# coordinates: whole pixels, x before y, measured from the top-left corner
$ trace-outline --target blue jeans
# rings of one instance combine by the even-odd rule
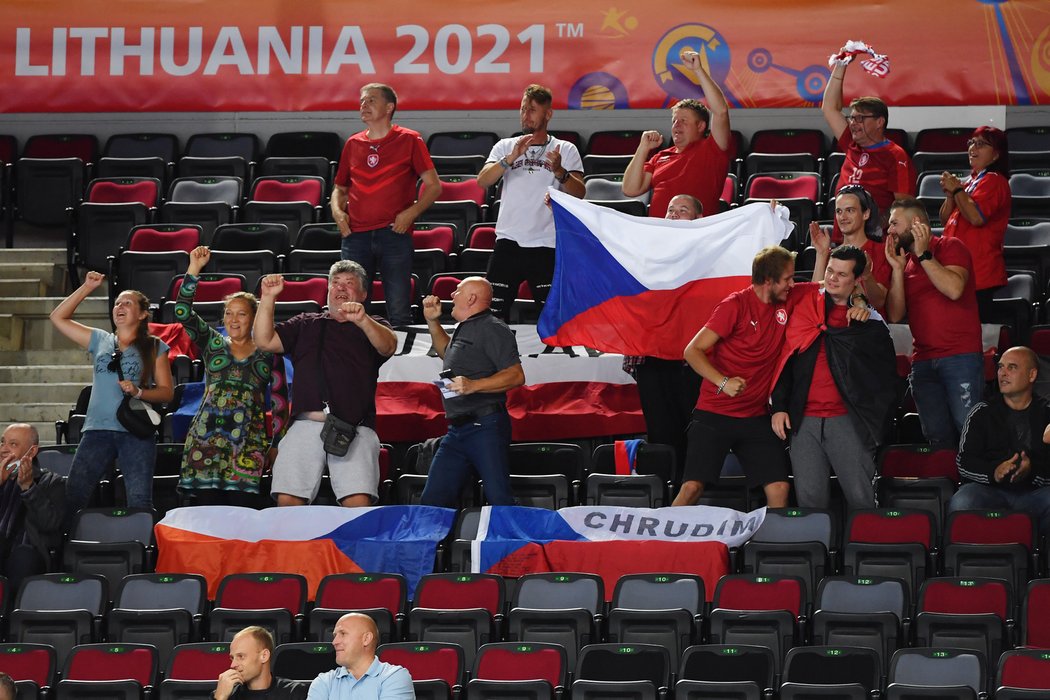
[[[388,319],[393,326],[412,324],[410,304],[413,249],[411,233],[398,234],[389,227],[370,231],[353,233],[341,240],[341,258],[354,261],[363,266],[370,282],[374,276],[378,257],[378,270],[382,277]]]
[[[937,447],[957,448],[963,425],[972,407],[982,399],[984,385],[983,358],[980,353],[967,353],[947,357],[913,362],[910,378],[911,391],[917,407],[924,435],[929,442]]]
[[[450,426],[435,455],[430,467],[425,487],[421,497],[420,504],[458,508],[462,488],[472,474],[472,464],[482,480],[486,499],[490,505],[515,505],[509,478],[509,447],[511,439],[511,426],[509,417],[505,410],[481,417],[474,422],[459,426]]]
[[[1006,488],[970,482],[963,484],[951,498],[948,508],[949,512],[965,510],[989,510],[994,509],[1023,511],[1029,513],[1036,522],[1040,532],[1044,535],[1050,534],[1050,487],[1043,487],[1025,491],[1017,491]]]
[[[90,430],[83,433],[72,462],[66,488],[67,506],[71,515],[87,505],[95,489],[116,458],[124,479],[128,508],[152,508],[152,485],[156,456],[156,441],[152,438],[139,438],[127,432],[102,430]]]

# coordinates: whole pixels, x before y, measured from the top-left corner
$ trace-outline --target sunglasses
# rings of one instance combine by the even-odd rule
[[[122,356],[122,351],[118,351],[111,353],[111,359],[107,366],[107,370],[111,372],[117,372],[119,369]]]

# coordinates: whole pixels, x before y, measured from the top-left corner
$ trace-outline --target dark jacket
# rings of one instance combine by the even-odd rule
[[[988,402],[981,402],[974,407],[964,423],[957,460],[959,475],[963,481],[969,481],[1013,490],[1024,491],[1050,485],[1050,447],[1042,442],[1043,431],[1050,422],[1050,404],[1039,395],[1033,394],[1032,404],[1026,410],[1030,425],[1031,446],[1019,445],[1008,421],[1011,410],[999,396]],[[995,482],[993,474],[998,465],[1022,450],[1027,451],[1031,464],[1031,469],[1027,478],[1018,482]]]
[[[788,412],[795,433],[801,425],[820,345],[824,344],[830,371],[859,435],[869,449],[873,450],[882,443],[897,399],[896,355],[887,325],[880,319],[875,318],[863,323],[853,322],[843,328],[825,327],[828,306],[834,303],[826,294],[824,298],[823,317],[802,321],[797,308],[789,323],[815,323],[819,332],[815,341],[791,355],[787,360],[773,389],[772,398],[772,412]]]
[[[65,498],[66,479],[42,468],[34,462],[34,485],[22,493],[22,500],[25,507],[25,528],[30,542],[44,558],[45,562],[51,562],[51,551],[57,551],[62,542],[62,527],[66,509]]]

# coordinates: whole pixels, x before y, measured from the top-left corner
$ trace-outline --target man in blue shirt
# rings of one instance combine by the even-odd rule
[[[400,666],[381,662],[375,654],[379,636],[377,627],[371,618],[361,613],[348,613],[339,619],[333,631],[333,642],[338,668],[318,675],[311,685],[307,700],[414,700],[415,696],[411,677],[407,669]]]

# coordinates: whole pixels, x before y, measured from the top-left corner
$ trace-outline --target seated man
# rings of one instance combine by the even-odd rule
[[[320,674],[311,684],[307,700],[341,700],[351,698],[364,698],[382,700],[412,700],[415,696],[411,676],[405,668],[379,661],[375,653],[378,640],[378,631],[373,619],[361,613],[348,613],[339,619],[333,631],[333,642],[338,668]]]
[[[962,484],[949,503],[949,512],[976,509],[1006,509],[1026,511],[1035,519],[1042,535],[1050,532],[1050,402],[1032,391],[1038,372],[1038,356],[1030,349],[1019,345],[1004,352],[998,365],[998,381],[1001,397],[977,404],[966,419],[957,458],[958,469]]]
[[[272,674],[271,663],[275,643],[269,631],[259,626],[250,626],[236,634],[230,644],[230,668],[219,676],[216,689],[212,696],[214,700],[245,700],[258,697],[267,700],[303,700],[306,696],[306,684],[277,677]]]
[[[17,423],[8,426],[0,440],[0,538],[0,569],[8,578],[12,590],[16,590],[24,577],[44,573],[50,564],[51,552],[58,549],[62,541],[62,528],[65,515],[65,478],[43,469],[36,460],[39,447],[38,431],[31,424]]]

